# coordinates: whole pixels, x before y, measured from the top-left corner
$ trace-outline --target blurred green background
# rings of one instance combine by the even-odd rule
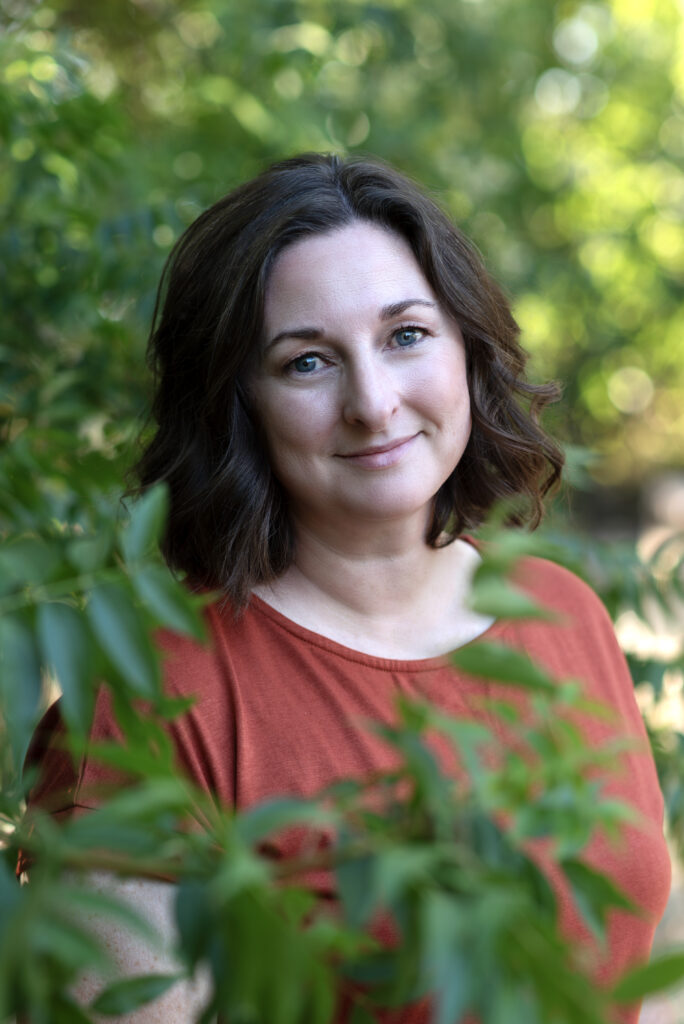
[[[132,421],[145,408],[144,342],[161,265],[175,238],[202,208],[273,159],[305,149],[375,153],[422,181],[480,247],[490,268],[511,294],[536,377],[555,376],[565,384],[565,403],[551,415],[561,440],[599,452],[590,472],[601,486],[620,489],[618,510],[634,504],[644,481],[684,465],[684,10],[678,0],[614,0],[602,3],[538,0],[213,0],[182,4],[161,0],[57,0],[53,3],[5,0],[2,4],[0,127],[4,143],[0,168],[4,326],[0,343],[2,386],[0,412],[12,437],[28,425],[75,432],[84,451],[100,451],[113,458],[133,433]]]

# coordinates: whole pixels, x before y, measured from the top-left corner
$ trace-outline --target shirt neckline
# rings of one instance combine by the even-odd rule
[[[248,608],[268,617],[280,627],[311,646],[317,647],[344,659],[373,668],[391,671],[412,671],[417,672],[446,667],[449,662],[449,655],[452,651],[463,650],[471,644],[501,633],[508,623],[498,618],[480,634],[463,644],[437,655],[418,659],[398,659],[370,654],[347,646],[322,634],[317,633],[289,618],[255,594],[251,594]]]
[[[311,645],[318,647],[345,659],[372,667],[396,671],[423,671],[445,666],[449,660],[449,655],[454,651],[463,649],[474,643],[502,632],[509,623],[501,619],[496,619],[482,632],[465,643],[449,649],[443,653],[425,658],[413,659],[399,659],[375,655],[352,648],[304,626],[282,613],[256,594],[251,594],[248,606],[265,615],[286,631]],[[460,539],[477,549],[481,546],[470,535],[463,535]]]

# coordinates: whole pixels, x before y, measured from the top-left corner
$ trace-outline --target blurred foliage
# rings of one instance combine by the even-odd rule
[[[147,647],[141,622],[163,623],[200,637],[197,600],[158,565],[155,542],[164,523],[165,490],[157,487],[135,506],[128,522],[116,531],[114,563],[83,548],[92,538],[69,539],[66,551],[81,573],[67,581],[34,580],[14,599],[15,615],[38,613],[38,627],[34,650],[28,624],[13,623],[14,647],[4,665],[3,689],[41,663],[71,682],[64,689],[71,747],[79,751],[84,737],[83,709],[99,673],[73,670],[80,660],[103,663],[126,739],[89,751],[131,779],[91,813],[59,825],[37,806],[21,814],[20,761],[6,766],[1,816],[6,826],[0,869],[0,1020],[24,1016],[35,1024],[87,1024],[92,1013],[115,1015],[154,1000],[180,977],[192,977],[199,966],[210,972],[211,984],[201,1024],[223,1019],[261,1024],[329,1024],[340,993],[350,1002],[355,1024],[372,1024],[376,1007],[399,1007],[431,993],[434,1024],[449,1024],[471,1011],[485,1024],[516,1020],[565,1024],[609,1024],[615,1006],[677,982],[684,973],[682,955],[670,954],[626,974],[608,991],[590,981],[575,948],[560,935],[558,903],[542,867],[549,855],[564,875],[590,932],[601,942],[611,910],[637,911],[609,879],[583,862],[582,854],[597,828],[615,840],[634,811],[601,793],[625,744],[620,738],[597,749],[588,747],[575,716],[601,714],[576,681],[556,681],[521,654],[484,640],[454,653],[459,669],[504,686],[491,700],[492,724],[453,719],[426,703],[400,698],[396,722],[374,726],[396,753],[397,768],[367,779],[338,781],[314,800],[279,798],[234,814],[179,776],[164,721],[182,712],[160,690],[158,656]],[[103,913],[155,943],[155,935],[134,909],[84,884],[84,873],[94,869],[176,880],[179,973],[112,980],[89,1007],[78,1007],[69,988],[83,970],[112,971],[106,951],[89,934],[88,921]],[[486,552],[475,581],[474,599],[485,614],[500,609],[503,593],[509,618],[548,615],[506,580],[521,554],[540,550],[538,540],[490,527]],[[312,871],[334,873],[341,908],[315,896],[307,884]],[[18,887],[12,869],[19,849],[34,857],[30,886]],[[300,833],[290,855],[273,858],[273,838],[294,827]],[[31,714],[12,720],[12,734],[25,747]],[[512,742],[501,750],[497,720],[503,707]],[[446,760],[433,746],[437,732],[450,744]],[[381,938],[391,921],[392,944]]]
[[[484,941],[453,931],[447,901],[465,897],[454,881],[460,869],[433,840],[437,813],[432,796],[447,784],[420,753],[428,709],[404,708],[403,729],[391,738],[404,753],[423,831],[407,846],[406,808],[393,804],[386,835],[340,794],[326,812],[348,827],[335,853],[347,918],[300,931],[311,908],[301,888],[270,884],[272,868],[260,858],[250,828],[213,812],[200,833],[178,831],[198,798],[174,782],[164,750],[163,718],[183,711],[164,702],[151,630],[162,624],[200,635],[199,608],[159,563],[152,544],[164,516],[164,492],[153,492],[130,517],[118,497],[148,398],[143,349],[161,265],[174,240],[202,208],[273,159],[305,149],[377,153],[424,183],[482,249],[492,270],[512,293],[535,375],[562,378],[567,400],[551,413],[557,432],[570,442],[576,486],[644,480],[656,467],[681,467],[684,423],[684,60],[682,7],[674,0],[612,0],[604,3],[534,0],[220,0],[181,4],[163,0],[54,1],[4,0],[0,6],[0,263],[3,279],[3,327],[0,343],[0,697],[2,707],[0,825],[6,837],[0,870],[0,1013],[30,1008],[35,1022],[81,1020],[66,991],[74,972],[102,955],[70,919],[67,907],[96,897],[56,883],[60,868],[90,865],[104,837],[121,856],[117,868],[135,871],[129,852],[162,859],[172,875],[181,847],[186,867],[178,910],[186,969],[203,960],[214,971],[216,1004],[233,1011],[252,1000],[272,1023],[278,957],[320,1003],[316,1019],[325,1019],[333,962],[393,999],[386,982],[397,969],[361,942],[354,892],[390,900],[369,881],[395,877],[398,912],[420,911],[433,945],[407,944],[399,973],[420,984],[429,950],[445,942],[472,978],[491,979],[491,950],[524,919],[546,930],[547,960],[501,962],[496,982],[467,996],[485,1020],[535,1020],[531,999],[544,1020],[573,1021],[600,1020],[601,1005],[579,985],[521,993],[521,975],[565,979],[568,952],[555,943],[554,911],[516,843],[492,826],[492,792],[515,819],[522,796],[496,786],[485,769],[468,805],[445,802],[444,813],[473,826],[453,855],[469,850],[471,917]],[[28,778],[20,778],[24,753],[47,693],[58,677],[74,745],[84,736],[96,678],[106,678],[125,703],[142,696],[157,709],[142,731],[129,720],[130,761],[150,768],[130,797],[59,837],[48,818],[19,826]],[[638,558],[629,545],[591,543],[555,526],[545,532],[559,559],[591,580],[619,625],[626,615],[642,627],[682,621],[682,547],[676,537],[650,558]],[[681,639],[666,650],[631,649],[634,680],[649,698],[654,745],[673,834],[684,850],[684,737],[658,717],[682,663]],[[256,913],[263,927],[281,922],[249,993],[234,979],[221,980],[223,941],[236,924],[258,945],[261,934],[244,926]],[[12,856],[21,843],[50,855],[31,887],[19,890],[11,876]],[[104,1007],[130,1006],[160,992],[166,980],[111,989]],[[672,959],[625,984],[625,999],[675,976],[680,965]],[[613,893],[572,867],[598,922]],[[282,989],[283,1024],[309,1010]],[[577,814],[587,822],[601,807],[577,788]],[[280,824],[323,812],[296,807],[275,816]],[[512,614],[517,600],[499,587],[497,614]],[[458,995],[444,981],[444,1015]],[[493,857],[501,902],[491,902]],[[598,450],[599,460],[583,464],[581,448]],[[354,1024],[369,1020],[361,1005]]]

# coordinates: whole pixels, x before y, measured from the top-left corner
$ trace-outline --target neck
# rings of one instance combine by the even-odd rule
[[[467,590],[472,572],[479,557],[473,547],[459,541],[442,549],[433,549],[425,543],[425,522],[423,518],[406,522],[365,525],[357,522],[353,530],[329,532],[317,530],[307,523],[295,522],[296,552],[294,563],[270,590],[287,599],[310,602],[309,606],[331,611],[346,618],[355,618],[384,623],[403,618],[407,613],[416,614],[434,604],[435,595],[453,594],[461,577],[464,595]]]
[[[356,521],[352,530],[321,533],[296,521],[296,559],[287,571],[270,585],[255,587],[256,594],[291,619],[350,648],[377,656],[415,659],[440,655],[473,639],[492,623],[469,610],[467,602],[472,575],[480,559],[474,546],[459,540],[438,550],[428,547],[424,539],[425,524],[418,523],[370,524],[364,525]]]

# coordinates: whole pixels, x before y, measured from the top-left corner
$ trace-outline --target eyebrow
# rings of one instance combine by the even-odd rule
[[[280,332],[267,342],[265,350],[269,349],[278,342],[286,338],[293,338],[313,341],[321,338],[324,333],[320,328],[308,326],[288,328]],[[380,309],[379,318],[382,321],[390,320],[399,315],[412,306],[420,305],[431,308],[437,308],[436,302],[420,298],[412,298],[385,305]]]

